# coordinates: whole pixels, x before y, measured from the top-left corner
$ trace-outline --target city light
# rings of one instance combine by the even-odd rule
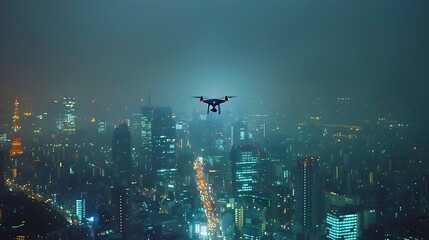
[[[207,231],[201,227],[201,234],[207,234],[210,239],[217,239],[221,237],[220,221],[219,220],[217,211],[217,207],[211,190],[207,184],[204,172],[203,158],[199,158],[194,161],[194,170],[196,171],[196,175],[197,187],[199,191],[201,200],[204,206],[207,223]]]

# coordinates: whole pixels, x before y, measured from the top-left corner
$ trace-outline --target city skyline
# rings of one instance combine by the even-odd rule
[[[385,111],[384,105],[372,105],[347,98],[337,98],[334,103],[313,99],[293,104],[296,114],[289,115],[284,107],[271,105],[264,109],[254,108],[252,102],[241,103],[239,108],[219,114],[208,114],[204,111],[193,111],[191,117],[172,111],[172,107],[142,106],[140,112],[128,111],[117,117],[122,121],[116,122],[94,117],[93,111],[86,114],[76,111],[80,104],[73,98],[61,98],[57,101],[50,101],[42,114],[32,114],[18,108],[6,115],[0,115],[0,143],[5,161],[0,161],[0,170],[4,171],[5,180],[0,199],[0,236],[6,238],[4,234],[20,239],[30,239],[37,234],[47,235],[49,239],[58,239],[60,235],[72,238],[99,239],[142,239],[146,238],[165,239],[235,239],[240,237],[264,240],[283,239],[340,238],[347,235],[352,239],[373,239],[381,236],[412,237],[427,237],[425,217],[429,210],[427,134],[406,115],[380,114]],[[22,139],[22,153],[14,154],[15,139]],[[377,114],[369,115],[361,109],[374,109]],[[17,100],[14,106],[22,106]],[[39,216],[48,220],[39,221]],[[344,232],[337,229],[347,227]]]
[[[371,99],[381,97],[393,99],[398,103],[411,105],[427,101],[425,91],[429,74],[425,67],[428,63],[429,49],[428,45],[429,31],[424,24],[429,18],[425,10],[429,5],[424,1],[393,1],[325,2],[311,1],[306,3],[245,1],[204,3],[196,1],[172,2],[142,2],[127,1],[119,3],[112,1],[19,2],[3,1],[0,6],[1,23],[0,28],[0,78],[2,85],[0,92],[2,108],[17,90],[21,96],[31,97],[37,104],[58,96],[72,96],[84,99],[114,99],[136,102],[152,93],[153,102],[160,103],[169,98],[180,99],[195,95],[218,97],[224,95],[237,95],[249,99],[272,101],[282,101],[286,98],[300,98],[303,94],[320,97],[365,97]]]
[[[44,239],[121,240],[153,239],[158,240],[225,240],[248,239],[256,240],[379,239],[429,239],[429,113],[427,109],[429,82],[429,27],[428,1],[419,0],[307,1],[303,2],[242,0],[232,1],[144,1],[85,0],[45,1],[0,1],[0,238],[18,240]],[[223,103],[214,111],[207,103]]]

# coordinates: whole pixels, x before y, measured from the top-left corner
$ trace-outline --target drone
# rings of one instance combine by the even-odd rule
[[[201,103],[206,103],[207,105],[207,114],[209,114],[209,109],[210,111],[214,112],[218,112],[220,115],[221,113],[220,103],[221,104],[229,101],[229,98],[233,98],[237,96],[225,96],[225,98],[223,99],[204,99],[203,96],[197,97],[199,96],[195,96],[193,97],[199,99]],[[210,110],[210,106],[212,106],[212,109]],[[218,106],[218,109],[215,107]]]

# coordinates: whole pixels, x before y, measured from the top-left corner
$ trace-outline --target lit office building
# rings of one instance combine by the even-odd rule
[[[107,133],[107,122],[105,121],[100,121],[98,124],[98,133],[103,134]]]
[[[246,123],[244,122],[236,122],[231,128],[231,133],[232,131],[231,138],[231,144],[233,145],[237,145],[244,144],[248,143],[249,137],[248,127]]]
[[[85,199],[77,199],[76,202],[76,215],[78,219],[79,224],[83,224],[86,216],[86,212]]]
[[[251,145],[245,145],[243,146],[236,146],[232,149],[231,153],[232,169],[232,183],[233,191],[239,196],[245,193],[253,191],[258,190],[259,178],[260,152],[255,146]]]
[[[163,169],[173,169],[177,168],[176,157],[176,138],[175,123],[172,116],[172,111],[170,107],[157,107],[145,106],[142,108],[141,121],[141,152],[142,166],[144,170],[144,178],[143,183],[145,187],[150,188],[155,186],[157,171]]]
[[[177,134],[176,147],[177,149],[182,151],[190,145],[189,138],[189,126],[187,121],[183,118],[177,120],[176,123],[176,128]]]
[[[175,153],[176,144],[175,142],[176,134],[175,127],[175,123],[172,117],[172,111],[170,107],[155,107],[153,110],[153,116],[151,124],[151,134],[152,156],[152,164],[153,172],[162,169],[167,169],[176,168]]]
[[[64,112],[62,126],[63,127],[63,131],[70,134],[74,134],[76,130],[76,118],[75,111],[76,99],[73,97],[67,97],[63,99]]]
[[[82,192],[79,196],[75,203],[77,204],[75,205],[76,211],[76,215],[78,219],[78,223],[81,224],[85,224],[86,222],[86,208],[87,208],[86,204],[87,204],[86,202],[88,198],[88,194],[86,192]]]
[[[356,211],[347,210],[349,211],[339,210],[333,210],[327,214],[327,218],[326,219],[328,235],[327,234],[327,239],[332,239],[337,240],[338,239],[352,240],[357,239],[357,225],[358,219]]]
[[[156,181],[156,188],[159,192],[167,195],[167,196],[170,200],[174,200],[175,199],[175,195],[177,184],[177,179],[178,169],[163,169],[157,170]]]

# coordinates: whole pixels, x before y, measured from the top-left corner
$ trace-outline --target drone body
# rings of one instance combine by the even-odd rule
[[[217,112],[220,114],[221,114],[221,110],[220,106],[221,104],[229,101],[229,98],[232,98],[236,96],[225,96],[225,98],[223,99],[204,99],[204,97],[202,96],[198,97],[193,97],[195,98],[199,98],[200,102],[202,103],[206,103],[207,105],[207,114],[209,114],[209,110],[212,111],[213,112]],[[210,110],[210,106],[212,106],[212,109]],[[215,107],[219,106],[218,107],[218,108]]]

